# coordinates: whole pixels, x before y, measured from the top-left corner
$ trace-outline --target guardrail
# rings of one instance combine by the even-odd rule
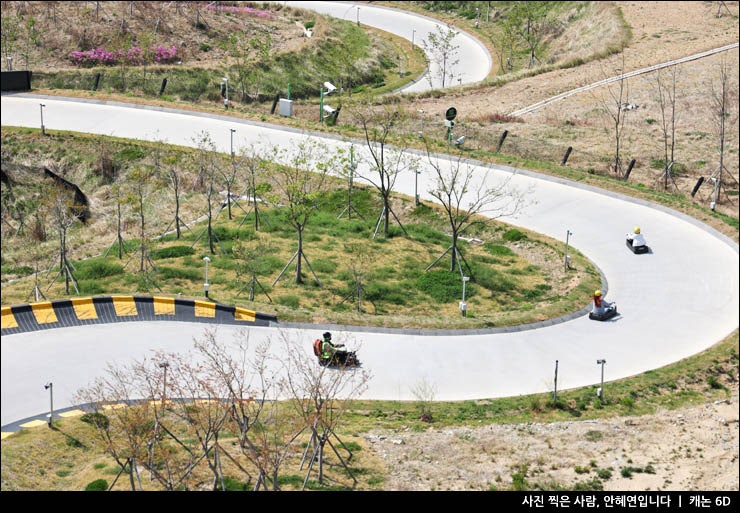
[[[143,321],[170,321],[267,326],[277,321],[277,316],[255,312],[248,309],[198,300],[152,296],[111,295],[109,296],[76,298],[2,307],[1,336],[19,333],[64,327],[120,322]]]

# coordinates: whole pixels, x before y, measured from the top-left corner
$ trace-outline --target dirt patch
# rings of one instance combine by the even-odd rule
[[[376,431],[364,435],[370,446],[389,469],[384,491],[477,491],[513,489],[515,478],[520,483],[539,486],[549,490],[568,488],[597,479],[602,482],[604,491],[665,491],[738,490],[738,389],[736,384],[730,399],[638,417],[620,417],[598,420],[546,423],[499,424],[476,428],[429,429],[423,433],[404,431]]]

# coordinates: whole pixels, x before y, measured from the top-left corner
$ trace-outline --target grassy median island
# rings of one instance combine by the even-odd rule
[[[416,207],[412,198],[394,194],[388,235],[377,229],[382,204],[375,188],[354,186],[350,203],[347,179],[335,178],[315,198],[317,206],[304,229],[301,283],[296,280],[297,235],[282,197],[259,205],[258,227],[253,205],[244,199],[231,206],[231,220],[221,202],[225,195],[225,182],[216,182],[211,192],[212,252],[207,230],[208,192],[198,168],[199,150],[78,134],[53,133],[44,138],[35,130],[2,128],[5,218],[3,225],[2,304],[7,305],[26,303],[36,285],[47,299],[112,294],[142,294],[203,298],[204,257],[209,256],[210,300],[276,315],[282,321],[416,328],[478,328],[535,322],[573,313],[588,304],[590,292],[601,285],[599,272],[575,247],[569,247],[570,269],[564,269],[564,244],[532,232],[480,217],[464,234],[458,248],[464,260],[452,271],[450,230],[441,210],[425,202]],[[50,191],[66,190],[44,175],[44,168],[76,185],[88,197],[90,217],[85,223],[64,217],[69,225],[64,231],[71,279],[68,291],[65,273],[60,273],[60,218]],[[181,236],[174,235],[173,172],[179,179]],[[245,189],[246,171],[241,166],[232,177],[231,194],[241,195]],[[461,272],[471,277],[466,286],[467,317],[461,317],[459,306],[462,294]],[[266,198],[276,189],[268,170],[258,185]],[[213,154],[219,172],[231,173],[233,168],[228,156]],[[154,170],[158,162],[160,167],[141,195],[140,170]],[[142,260],[141,223],[144,219],[145,251]],[[62,192],[63,201],[72,202],[72,192]]]

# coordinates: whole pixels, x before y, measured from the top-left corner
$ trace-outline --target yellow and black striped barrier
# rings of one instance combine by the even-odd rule
[[[257,312],[243,308],[196,300],[166,297],[114,295],[115,296],[86,297],[2,307],[1,335],[6,335],[54,328],[118,322],[141,321],[166,321],[197,322],[267,326],[278,320],[276,316]]]

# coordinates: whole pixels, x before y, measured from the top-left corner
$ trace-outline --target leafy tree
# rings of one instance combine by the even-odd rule
[[[443,89],[448,81],[453,79],[453,69],[455,65],[459,63],[458,52],[460,46],[454,43],[454,39],[459,33],[450,25],[443,29],[441,25],[436,25],[436,31],[429,34],[427,39],[422,41],[422,46],[436,69],[432,68],[427,76],[430,87],[433,87],[433,76],[434,74],[439,80]]]
[[[383,208],[381,215],[383,222],[383,234],[387,238],[389,234],[390,216],[394,218],[406,235],[405,229],[392,209],[391,202],[391,196],[397,178],[402,171],[409,170],[415,173],[414,162],[405,155],[407,149],[391,147],[388,141],[401,116],[400,112],[389,106],[384,106],[381,110],[377,111],[368,106],[360,106],[356,112],[356,116],[363,132],[370,157],[369,167],[368,171],[362,171],[358,162],[357,175],[368,181],[371,185],[377,189],[381,197]]]
[[[303,284],[302,269],[302,262],[305,262],[320,285],[318,278],[314,272],[304,252],[303,235],[307,225],[313,215],[320,206],[320,202],[324,193],[327,176],[337,166],[337,156],[331,155],[325,145],[310,141],[301,141],[292,153],[277,147],[273,148],[273,162],[282,162],[284,165],[278,165],[273,174],[275,203],[282,202],[287,210],[289,223],[296,231],[298,242],[297,251],[274,282],[273,287],[291,263],[296,260],[295,284]]]

